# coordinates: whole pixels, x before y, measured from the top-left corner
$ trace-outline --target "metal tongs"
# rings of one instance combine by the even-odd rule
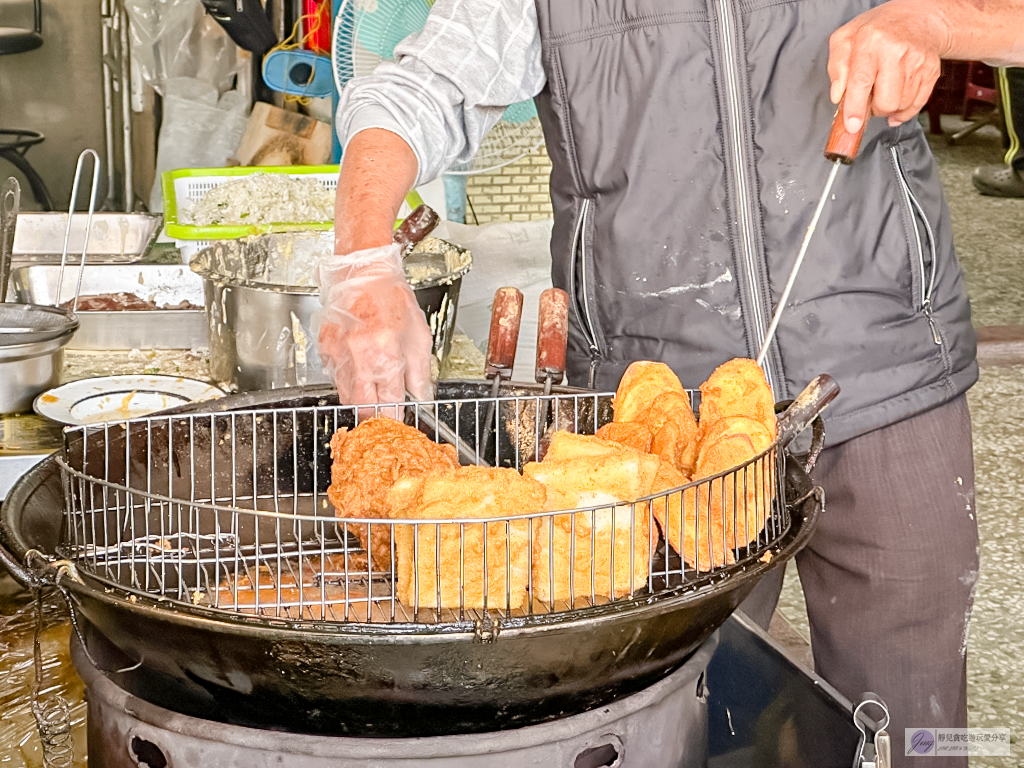
[[[14,236],[20,207],[20,185],[17,179],[9,176],[0,191],[0,303],[5,303],[12,267]]]
[[[60,268],[54,301],[56,307],[61,304],[61,291],[66,267],[73,216],[76,206],[84,162],[87,156],[91,156],[93,160],[93,175],[86,226],[83,237],[82,250],[79,266],[78,278],[71,310],[76,311],[83,280],[85,265],[98,192],[101,167],[101,162],[95,150],[87,149],[80,154],[77,162],[69,206],[61,257]]]
[[[431,208],[424,204],[414,209],[402,222],[393,234],[393,241],[400,246],[402,258],[406,257],[416,245],[434,230],[439,222],[439,215]],[[433,412],[426,408],[417,407],[416,420],[434,432],[437,440],[446,442],[455,446],[461,463],[467,465],[480,463],[477,454],[446,424]],[[407,392],[407,401],[416,400]]]

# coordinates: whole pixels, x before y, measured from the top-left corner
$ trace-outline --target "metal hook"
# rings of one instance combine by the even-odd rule
[[[55,302],[59,305],[68,251],[73,215],[77,201],[83,165],[86,157],[91,155],[93,159],[93,176],[88,213],[84,235],[78,278],[73,304],[72,311],[76,311],[84,273],[84,269],[99,186],[101,163],[98,155],[94,149],[86,149],[79,155],[74,178],[69,207],[64,239]]]
[[[884,701],[876,694],[872,692],[866,692],[855,708],[852,716],[856,727],[860,733],[859,743],[853,764],[854,768],[860,768],[865,765],[875,765],[878,758],[876,752],[874,738],[881,732],[886,730],[890,722],[890,717],[888,708]],[[863,710],[869,705],[873,705],[881,709],[883,717],[878,722],[869,717]],[[869,739],[869,729],[872,733]]]
[[[872,732],[887,729],[890,719],[888,708],[884,701],[876,694],[872,692],[867,692],[853,711],[853,718],[856,726],[863,736],[867,736],[866,728],[870,728]],[[881,709],[883,716],[881,720],[876,721],[864,714],[864,708],[868,705],[873,705]]]

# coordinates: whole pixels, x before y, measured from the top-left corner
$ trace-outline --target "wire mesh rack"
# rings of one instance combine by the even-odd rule
[[[435,438],[431,425],[442,424],[457,436],[462,452],[492,465],[518,470],[542,457],[551,434],[558,429],[588,435],[611,418],[610,393],[475,398],[357,409],[333,405],[170,415],[66,430],[61,467],[66,514],[59,555],[74,562],[80,575],[128,594],[155,596],[165,604],[279,620],[381,625],[478,625],[498,619],[528,624],[621,601],[649,600],[697,588],[756,558],[766,558],[791,524],[781,485],[783,452],[777,444],[731,471],[626,502],[594,497],[592,507],[491,517],[341,518],[326,496],[331,480],[330,441],[335,432],[379,415],[395,417]],[[383,535],[388,555],[384,568],[361,544]]]

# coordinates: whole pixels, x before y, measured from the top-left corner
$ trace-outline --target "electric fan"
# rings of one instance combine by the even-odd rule
[[[332,43],[334,80],[339,92],[351,78],[369,74],[383,61],[393,59],[395,46],[405,37],[422,29],[425,24],[432,0],[343,0],[336,18]],[[485,137],[469,166],[450,169],[445,174],[466,175],[485,173],[509,164],[539,147],[544,140],[535,105],[532,99],[510,105],[496,124]]]

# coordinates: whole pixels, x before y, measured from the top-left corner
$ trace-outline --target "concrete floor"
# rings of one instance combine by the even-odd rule
[[[942,136],[932,138],[952,217],[955,240],[972,301],[973,318],[980,336],[981,381],[968,393],[973,422],[978,516],[981,545],[981,571],[970,627],[968,647],[968,698],[970,726],[1011,728],[1018,752],[1012,757],[973,759],[972,768],[1024,764],[1024,537],[1024,364],[1024,199],[1001,199],[979,196],[969,180],[976,165],[1000,162],[1002,152],[998,130],[988,126],[952,147]],[[806,612],[795,567],[791,563],[771,632],[803,660],[811,659]],[[949,115],[942,119],[946,137],[965,124]]]

